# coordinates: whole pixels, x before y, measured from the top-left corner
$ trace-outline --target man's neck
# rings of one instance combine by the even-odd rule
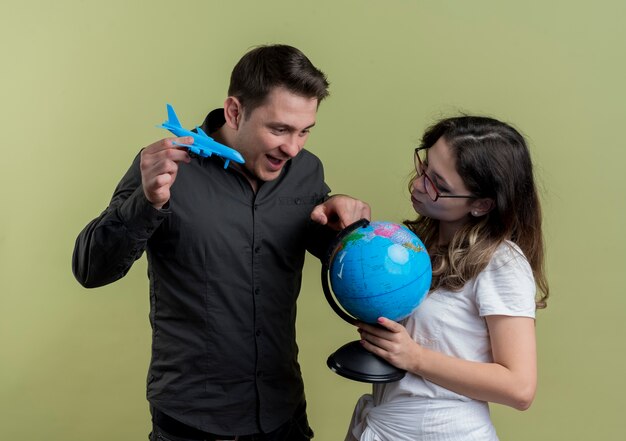
[[[214,132],[212,136],[216,141],[232,148],[234,148],[235,131],[226,124],[223,125],[223,126]],[[261,186],[263,182],[250,173],[248,169],[242,164],[231,162],[232,168],[238,171],[246,178],[255,194]]]

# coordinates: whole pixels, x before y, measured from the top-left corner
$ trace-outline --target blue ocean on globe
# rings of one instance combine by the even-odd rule
[[[329,263],[330,280],[335,297],[344,310],[359,320],[373,324],[381,316],[397,321],[407,317],[422,302],[429,290],[432,276],[430,259],[425,247],[419,238],[404,225],[379,221],[357,229],[344,237],[334,250]]]

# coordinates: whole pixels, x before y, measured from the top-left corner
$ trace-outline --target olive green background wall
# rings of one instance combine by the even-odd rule
[[[548,272],[552,290],[549,308],[538,313],[539,385],[536,401],[527,413],[492,405],[493,417],[502,440],[622,440],[626,429],[622,408],[626,384],[625,194],[623,129],[626,113],[625,3],[621,0],[588,2],[552,1],[263,1],[36,1],[5,2],[0,8],[2,154],[0,162],[0,438],[8,440],[147,440],[149,417],[144,382],[149,359],[148,288],[144,257],[123,280],[104,288],[86,291],[72,278],[70,262],[74,239],[83,226],[105,208],[116,184],[140,148],[169,134],[154,127],[165,119],[165,102],[174,104],[185,126],[199,124],[207,111],[223,103],[231,68],[244,52],[256,44],[282,42],[300,47],[330,78],[333,96],[322,104],[308,147],[325,161],[328,182],[335,192],[348,193],[371,202],[374,219],[399,221],[412,214],[405,183],[412,166],[412,149],[424,128],[438,117],[461,111],[491,115],[515,124],[529,138],[544,206]],[[299,306],[298,334],[311,419],[319,440],[342,440],[355,400],[369,387],[336,376],[325,367],[326,356],[357,333],[333,314],[321,295],[318,262],[309,259]]]

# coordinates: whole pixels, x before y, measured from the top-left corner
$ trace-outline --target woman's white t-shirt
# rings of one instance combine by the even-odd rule
[[[434,290],[403,323],[414,340],[426,348],[462,359],[488,363],[493,362],[489,334],[484,316],[497,315],[535,317],[535,300],[536,286],[530,265],[519,248],[511,242],[505,242],[496,251],[487,267],[474,279],[468,281],[461,291],[455,292],[443,289]],[[357,404],[346,440],[378,441],[423,440],[498,440],[489,415],[488,404],[456,393],[413,374],[408,373],[405,377],[397,382],[373,385],[373,395],[364,395]]]

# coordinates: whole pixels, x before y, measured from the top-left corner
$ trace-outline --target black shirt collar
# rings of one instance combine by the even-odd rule
[[[223,126],[226,122],[223,108],[218,108],[211,111],[206,117],[202,125],[202,129],[209,135],[211,135]]]

